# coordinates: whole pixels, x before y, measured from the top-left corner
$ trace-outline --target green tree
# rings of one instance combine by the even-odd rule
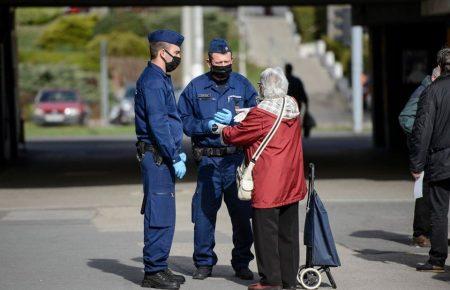
[[[221,38],[227,38],[230,26],[230,19],[225,15],[220,13],[214,12],[204,13],[204,21],[205,43],[207,44],[213,39],[218,37]],[[207,45],[205,47],[207,50]]]
[[[16,11],[16,22],[20,25],[39,25],[46,24],[57,18],[59,16],[63,14],[63,9],[59,8],[18,8]]]
[[[59,18],[48,26],[45,29],[38,39],[37,43],[41,48],[48,49],[79,49],[84,47],[93,36],[93,30],[98,19],[97,15],[68,15]]]
[[[324,35],[326,31],[326,9],[323,7],[319,7],[306,6],[302,7],[294,7],[291,9],[294,16],[294,20],[296,24],[298,31],[302,38],[302,41],[308,42],[320,39]]]
[[[130,12],[129,11],[113,10],[113,11],[98,21],[94,29],[94,34],[97,35],[104,34],[108,34],[114,31],[127,32],[132,32],[137,35],[141,36],[145,36],[147,33],[147,29],[142,18],[139,14]]]
[[[147,33],[160,29],[170,29],[176,31],[181,31],[181,10],[178,8],[165,8],[159,9],[146,14],[143,18]]]
[[[89,54],[93,57],[98,58],[101,40],[106,40],[108,44],[108,55],[115,56],[132,56],[145,57],[149,55],[147,39],[138,36],[131,32],[113,32],[109,34],[98,35],[91,40],[86,47]]]

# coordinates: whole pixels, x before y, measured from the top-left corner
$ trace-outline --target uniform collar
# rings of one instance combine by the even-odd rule
[[[215,87],[217,84],[213,78],[212,79],[211,72],[209,72],[205,74],[208,80],[205,85],[205,90],[206,88]],[[229,78],[225,84],[228,87],[233,89],[235,88],[235,84],[234,77],[233,73],[231,73]]]
[[[165,72],[158,66],[154,64],[150,61],[148,61],[148,67],[149,67],[155,71],[162,76],[166,78],[171,78],[171,76]]]

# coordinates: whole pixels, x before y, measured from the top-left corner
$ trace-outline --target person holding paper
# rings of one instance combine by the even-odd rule
[[[412,242],[414,246],[425,247],[430,247],[430,240],[429,240],[431,228],[430,213],[431,213],[428,196],[429,189],[427,182],[423,183],[423,173],[420,184],[421,185],[420,189],[416,188],[419,183],[417,181],[414,189],[415,203],[413,226],[413,237]],[[399,121],[400,125],[407,136],[408,147],[410,143],[409,139],[410,139],[417,111],[417,106],[420,95],[440,76],[440,68],[438,65],[433,71],[431,76],[427,76],[422,82],[420,86],[413,92],[404,108],[399,116]]]
[[[417,113],[410,141],[410,169],[414,178],[419,178],[422,172],[425,172],[424,180],[429,183],[430,188],[429,195],[431,210],[431,248],[428,261],[415,267],[418,271],[433,272],[444,272],[445,262],[448,256],[448,216],[450,192],[450,89],[450,48],[444,48],[438,54],[438,64],[441,70],[441,76],[420,96]]]

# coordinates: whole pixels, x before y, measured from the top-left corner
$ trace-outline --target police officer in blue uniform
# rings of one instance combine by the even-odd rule
[[[215,39],[210,42],[207,62],[210,68],[209,72],[198,77],[191,81],[181,95],[178,104],[178,110],[183,123],[183,129],[185,134],[191,137],[194,157],[199,164],[197,186],[192,202],[192,221],[194,225],[194,252],[193,257],[196,270],[193,275],[193,279],[204,279],[211,276],[213,266],[217,263],[217,257],[214,251],[216,215],[224,198],[232,223],[234,246],[231,263],[235,271],[236,276],[248,280],[253,279],[253,274],[248,267],[249,263],[254,257],[250,250],[253,240],[250,223],[251,211],[251,206],[249,202],[239,200],[237,195],[236,170],[243,160],[243,152],[235,147],[227,147],[222,144],[218,135],[212,134],[209,122],[214,119],[220,123],[233,125],[233,118],[236,114],[236,109],[255,106],[257,93],[248,80],[242,75],[232,72],[232,53],[226,41],[222,39]]]
[[[179,33],[169,30],[158,30],[148,35],[151,59],[138,80],[136,85],[135,104],[135,124],[136,128],[138,157],[140,161],[144,192],[144,198],[141,211],[144,216],[144,239],[143,258],[145,274],[141,287],[149,287],[161,289],[178,289],[185,280],[183,276],[173,274],[168,268],[167,261],[172,244],[175,226],[175,177],[182,179],[186,172],[185,162],[187,157],[182,151],[182,123],[177,110],[171,77],[167,74],[177,68],[180,62],[180,47],[184,39]]]

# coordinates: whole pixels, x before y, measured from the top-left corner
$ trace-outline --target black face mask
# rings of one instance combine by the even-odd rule
[[[229,77],[232,71],[232,64],[225,66],[217,66],[211,65],[210,71],[211,71],[213,77],[219,80],[227,80]]]
[[[165,61],[166,68],[166,72],[171,72],[177,68],[181,62],[181,58],[176,56],[174,56],[171,54],[166,50],[164,50],[168,55],[172,57],[172,61],[168,62],[163,58],[164,63]]]

